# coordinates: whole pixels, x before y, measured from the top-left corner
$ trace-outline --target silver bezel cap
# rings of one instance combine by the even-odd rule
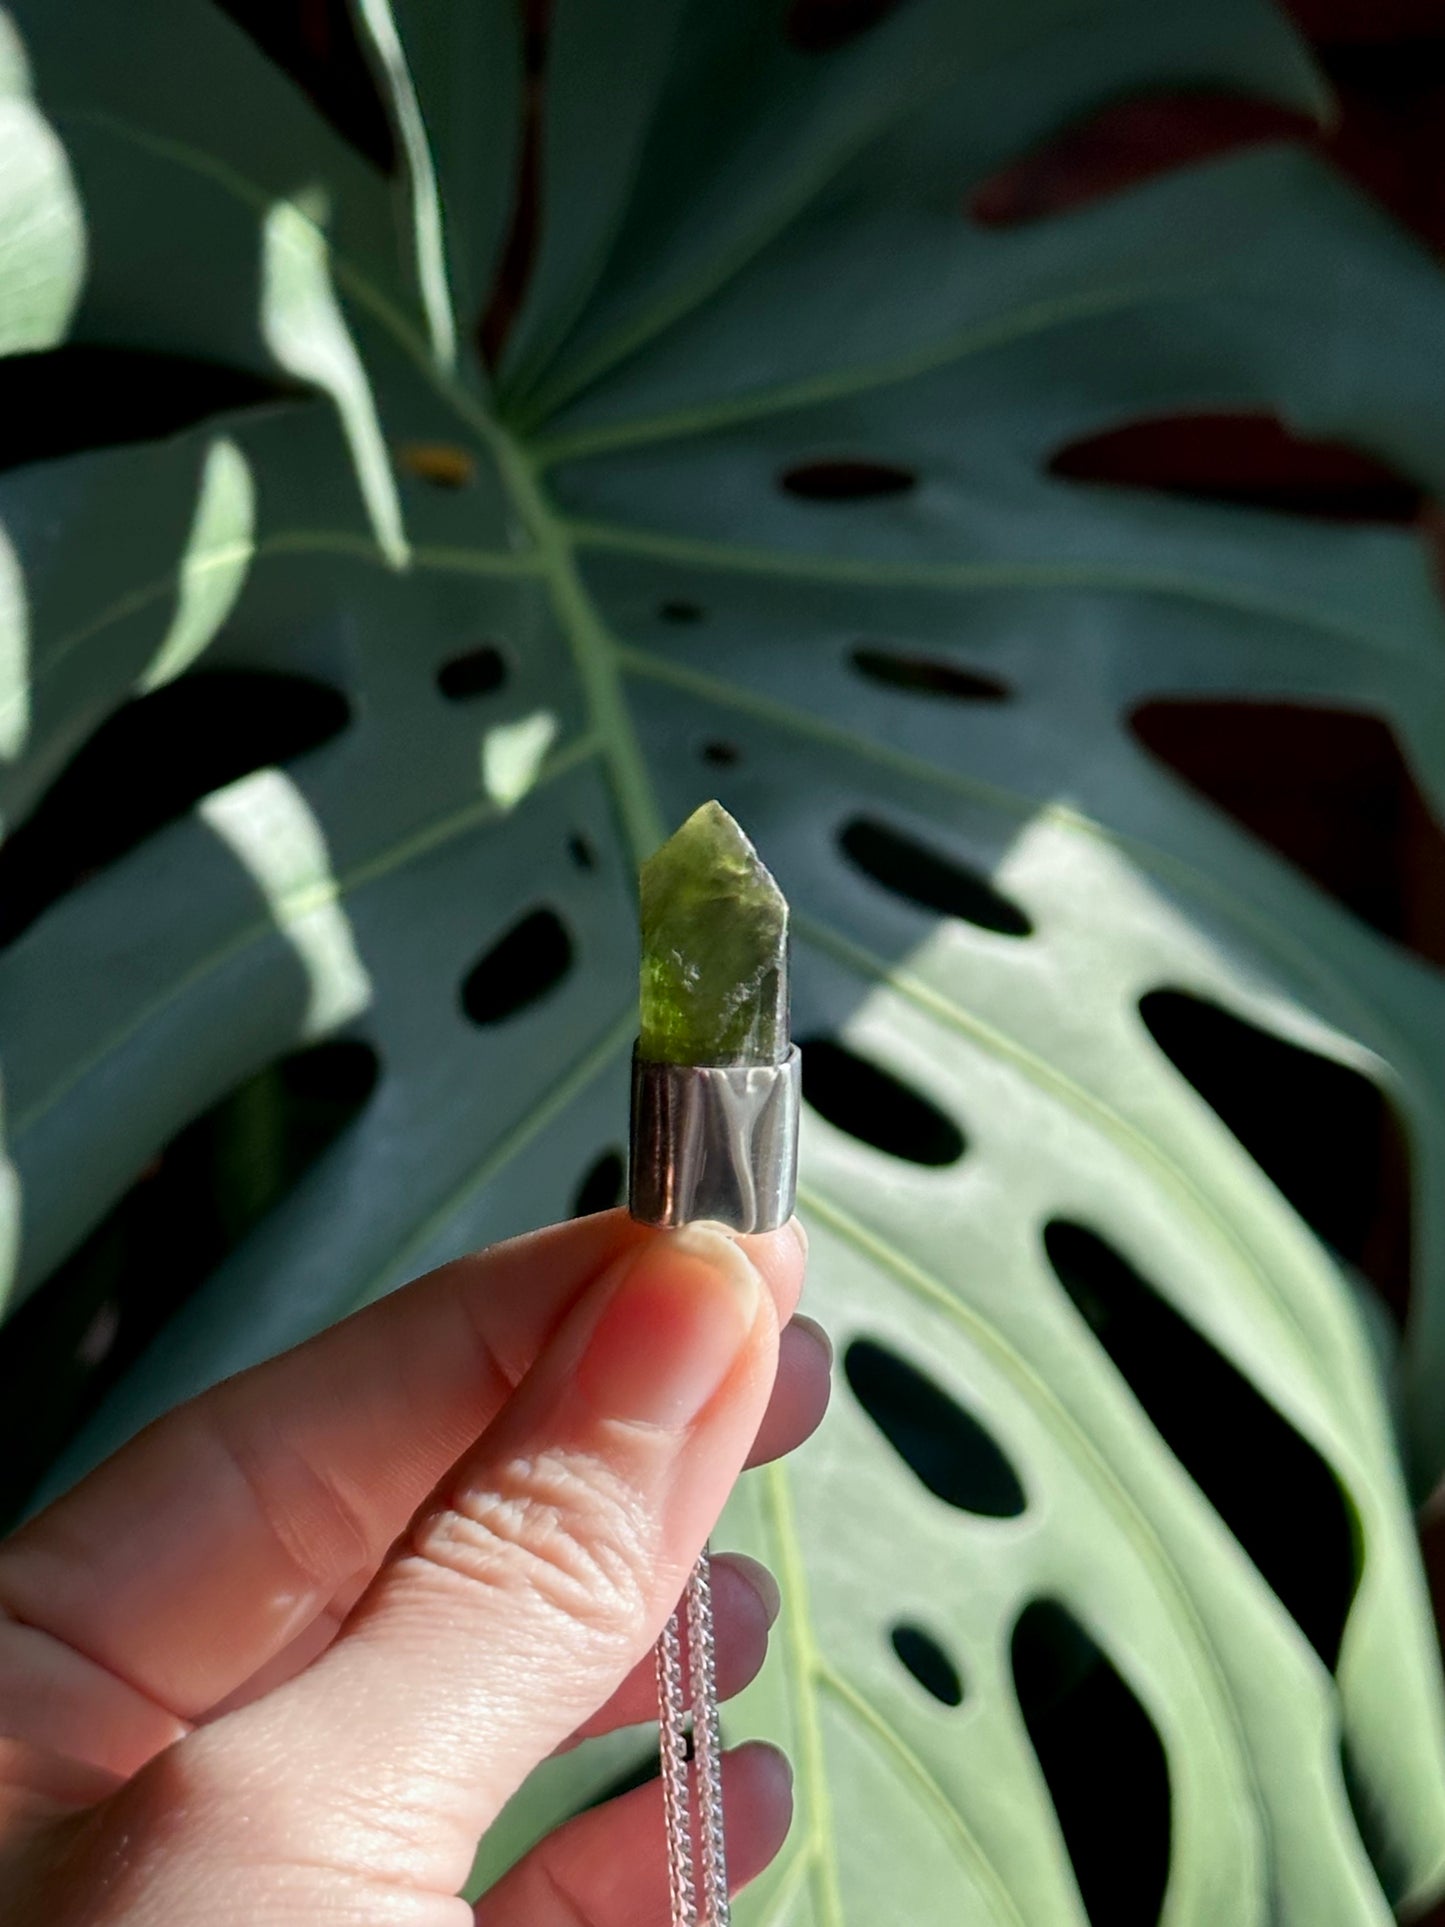
[[[801,1080],[801,1056],[795,1045],[781,1064],[754,1066],[688,1066],[654,1062],[633,1054],[630,1204],[632,1217],[653,1225],[674,1227],[707,1219],[744,1233],[776,1229],[790,1220],[795,1204]]]

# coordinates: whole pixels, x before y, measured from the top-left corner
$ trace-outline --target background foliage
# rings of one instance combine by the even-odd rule
[[[715,790],[754,832],[796,905],[817,1308],[838,1336],[845,1388],[816,1448],[747,1485],[726,1529],[779,1568],[789,1600],[776,1658],[736,1721],[784,1739],[800,1765],[800,1825],[746,1919],[1371,1923],[1438,1885],[1445,1852],[1441,1687],[1398,1440],[1420,1493],[1439,1472],[1444,1031],[1439,971],[1409,952],[1411,901],[1364,859],[1336,902],[1171,775],[1180,703],[1212,702],[1237,754],[1250,744],[1227,701],[1367,712],[1421,822],[1442,805],[1441,613],[1415,536],[1099,485],[1099,439],[1138,415],[1256,409],[1380,459],[1343,472],[1399,521],[1440,481],[1442,276],[1428,256],[1296,141],[1238,151],[1030,222],[1006,167],[1120,96],[1224,90],[1286,132],[1330,113],[1327,87],[1284,22],[1240,0],[1196,18],[1127,1],[833,6],[560,0],[549,28],[476,0],[358,0],[348,84],[299,92],[252,34],[201,0],[0,15],[0,318],[13,411],[0,499],[6,1261],[26,1357],[70,1356],[11,1476],[16,1505],[92,1398],[101,1354],[113,1389],[42,1486],[48,1490],[169,1402],[469,1245],[616,1195],[634,981],[632,870],[664,826]],[[643,1757],[635,1735],[550,1768],[488,1844],[486,1869]],[[161,1243],[140,1329],[117,1347],[115,1289]],[[1411,1186],[1409,1241],[1382,1241],[1374,1199]]]

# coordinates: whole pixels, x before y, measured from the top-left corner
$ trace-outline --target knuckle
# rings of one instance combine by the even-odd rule
[[[421,1522],[412,1547],[423,1560],[447,1573],[493,1590],[526,1591],[554,1610],[602,1634],[629,1639],[646,1614],[655,1533],[646,1507],[635,1489],[594,1456],[551,1451],[538,1456],[515,1456],[490,1469],[486,1482],[464,1486]]]
[[[167,1870],[175,1871],[199,1852],[225,1860],[235,1849],[233,1818],[247,1794],[244,1771],[224,1759],[204,1728],[155,1755],[126,1783],[82,1817],[79,1844],[88,1879],[108,1897],[144,1887]],[[116,1918],[129,1918],[123,1905],[117,1909]]]
[[[341,1480],[277,1432],[269,1433],[259,1445],[247,1426],[232,1419],[222,1398],[203,1402],[201,1409],[213,1443],[288,1570],[294,1573],[303,1592],[325,1598],[349,1575],[375,1565],[379,1550],[365,1500],[349,1492]]]

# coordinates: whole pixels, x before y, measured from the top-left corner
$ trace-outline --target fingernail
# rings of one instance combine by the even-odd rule
[[[807,1259],[809,1247],[809,1240],[807,1230],[796,1215],[789,1219],[789,1226],[800,1249],[803,1259]]]
[[[744,1578],[760,1599],[767,1617],[769,1628],[775,1624],[781,1611],[782,1600],[778,1583],[769,1569],[760,1562],[747,1555],[733,1553],[726,1555],[728,1563]]]
[[[820,1323],[805,1314],[795,1314],[790,1322],[795,1327],[805,1332],[819,1347],[824,1352],[830,1372],[835,1358],[835,1351],[830,1335]]]
[[[697,1418],[728,1378],[753,1329],[761,1301],[762,1280],[735,1240],[710,1227],[691,1226],[649,1240],[638,1252],[611,1295],[588,1342],[578,1370],[578,1387],[597,1411],[609,1417],[670,1430],[683,1430]]]
[[[766,1761],[769,1769],[777,1773],[780,1789],[784,1794],[790,1796],[794,1785],[794,1772],[791,1760],[781,1748],[770,1742],[760,1741],[748,1741],[729,1751],[728,1758],[735,1760],[750,1756],[761,1762]]]

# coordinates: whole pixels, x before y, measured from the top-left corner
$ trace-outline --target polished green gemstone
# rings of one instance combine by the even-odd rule
[[[715,800],[700,807],[642,867],[640,878],[642,947],[639,1052],[651,1061],[696,1065],[743,1065],[781,1062],[788,1052],[788,906],[777,884],[732,816]]]

